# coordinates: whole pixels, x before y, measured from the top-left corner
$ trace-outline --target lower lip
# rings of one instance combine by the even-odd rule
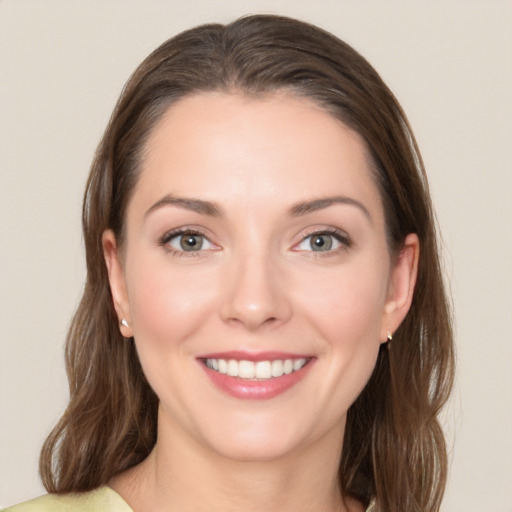
[[[309,360],[307,364],[299,370],[283,376],[260,381],[243,379],[236,377],[232,377],[226,374],[222,374],[209,368],[202,362],[200,363],[210,380],[218,389],[231,396],[240,399],[264,400],[273,398],[285,392],[300,382],[306,375],[310,368],[313,364],[314,360]]]

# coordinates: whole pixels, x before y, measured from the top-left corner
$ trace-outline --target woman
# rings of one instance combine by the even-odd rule
[[[95,157],[85,194],[83,220],[88,272],[84,294],[68,335],[66,359],[71,393],[68,409],[43,446],[40,463],[42,479],[50,494],[11,510],[239,510],[394,511],[438,511],[446,479],[446,445],[436,416],[449,395],[453,377],[453,355],[450,317],[443,285],[427,183],[418,149],[401,108],[372,67],[349,46],[316,27],[277,16],[250,16],[225,26],[206,24],[168,40],[142,63],[125,87]]]

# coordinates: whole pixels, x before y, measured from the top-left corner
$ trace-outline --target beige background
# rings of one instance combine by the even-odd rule
[[[0,505],[7,505],[43,493],[37,477],[37,456],[42,441],[64,407],[67,392],[61,347],[68,323],[80,294],[84,273],[79,220],[82,191],[91,158],[122,85],[136,65],[159,43],[182,29],[207,21],[228,21],[244,13],[270,11],[302,18],[328,29],[349,42],[370,60],[395,92],[409,116],[423,152],[445,242],[447,274],[451,280],[456,313],[459,375],[454,397],[445,417],[451,445],[452,470],[444,510],[457,512],[512,511],[512,2],[503,0],[391,1],[322,0],[311,2],[294,0],[146,1],[0,0]]]

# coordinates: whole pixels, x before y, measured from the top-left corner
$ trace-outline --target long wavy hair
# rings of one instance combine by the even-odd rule
[[[417,233],[421,247],[417,282],[411,309],[393,337],[391,351],[382,345],[374,372],[360,396],[349,409],[339,471],[341,491],[367,504],[374,499],[376,512],[430,512],[439,510],[447,475],[446,443],[437,417],[452,388],[454,359],[450,309],[443,282],[433,212],[422,160],[410,126],[398,102],[372,66],[350,46],[320,28],[282,16],[258,15],[245,17],[227,25],[207,24],[184,32],[166,41],[142,62],[126,84],[95,155],[85,191],[82,219],[88,274],[83,295],[68,332],[65,355],[70,391],[69,406],[41,449],[40,472],[45,487],[52,493],[88,491],[105,484],[116,474],[143,461],[156,443],[158,399],[144,377],[133,343],[122,338],[113,306],[102,248],[102,232],[112,228],[120,245],[123,241],[126,208],[137,181],[146,142],[151,131],[168,107],[186,96],[205,91],[239,92],[256,97],[282,89],[313,101],[362,136],[371,157],[373,174],[383,200],[390,253],[398,253],[408,233]]]

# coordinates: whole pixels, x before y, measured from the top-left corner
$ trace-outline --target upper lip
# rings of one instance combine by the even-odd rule
[[[256,362],[269,360],[271,361],[275,360],[298,359],[306,358],[307,359],[313,357],[309,354],[302,354],[286,352],[273,351],[251,352],[236,350],[234,351],[230,351],[210,353],[198,356],[198,359],[224,359],[228,360],[231,359],[241,361],[243,360]]]

